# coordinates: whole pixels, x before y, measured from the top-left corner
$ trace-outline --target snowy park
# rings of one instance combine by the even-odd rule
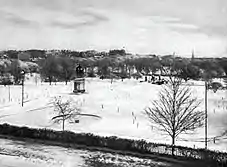
[[[151,125],[147,117],[144,112],[145,108],[151,105],[151,101],[157,99],[158,93],[162,86],[153,84],[146,82],[139,82],[139,80],[130,79],[120,80],[115,80],[111,83],[110,79],[102,80],[95,78],[86,78],[86,92],[82,94],[73,94],[73,81],[67,84],[59,82],[51,85],[48,83],[35,82],[33,77],[27,77],[24,84],[24,106],[21,105],[22,99],[22,85],[1,86],[0,91],[1,95],[0,100],[0,119],[1,123],[7,123],[19,126],[25,126],[37,128],[45,128],[57,130],[61,130],[61,124],[54,123],[51,119],[54,115],[54,111],[52,101],[53,97],[60,96],[65,97],[77,101],[82,113],[96,115],[100,117],[87,117],[81,116],[78,123],[68,121],[65,125],[65,130],[72,131],[78,133],[82,132],[91,133],[102,136],[116,136],[124,138],[137,139],[144,139],[151,142],[171,144],[171,140],[168,135],[158,130],[155,125]],[[227,94],[225,90],[218,90],[215,94],[212,90],[208,90],[208,149],[219,151],[227,151],[227,139],[225,135],[222,135],[225,130],[227,122]],[[205,132],[204,127],[198,129],[193,133],[180,135],[176,141],[176,145],[186,146],[194,148],[204,148],[205,144],[204,140]],[[205,94],[204,82],[200,81],[188,81],[186,84],[190,85],[194,95],[198,97],[201,101],[200,109],[204,112],[204,92]]]

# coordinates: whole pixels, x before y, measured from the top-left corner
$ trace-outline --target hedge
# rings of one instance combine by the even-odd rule
[[[20,127],[11,125],[4,123],[6,124],[0,124],[0,134],[15,137],[20,137],[25,138],[46,140],[51,141],[72,144],[105,148],[122,151],[127,151],[137,153],[146,154],[150,154],[154,155],[154,154],[170,156],[172,155],[171,149],[172,149],[171,145],[157,143],[153,143],[142,140],[124,139],[113,136],[109,137],[103,137],[94,135],[90,133],[76,133],[68,131],[56,131],[49,129],[38,129],[26,127]],[[209,150],[201,149],[195,149],[187,147],[179,146],[175,146],[175,154],[176,158],[181,158],[189,160],[189,159],[196,160],[202,160],[210,164],[215,164],[215,166],[226,166],[227,158],[227,153],[213,151]]]

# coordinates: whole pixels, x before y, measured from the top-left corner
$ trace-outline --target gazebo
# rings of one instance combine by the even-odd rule
[[[81,66],[80,63],[76,68],[76,78],[74,80],[74,88],[73,92],[76,93],[84,93],[85,91],[85,81],[84,74],[84,70]]]

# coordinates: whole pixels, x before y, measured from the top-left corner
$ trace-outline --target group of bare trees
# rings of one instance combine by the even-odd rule
[[[64,50],[53,50],[49,51],[41,50],[31,50],[23,51],[31,55],[31,60],[35,62],[39,65],[38,70],[41,74],[42,78],[50,82],[50,83],[56,80],[61,81],[65,81],[66,83],[73,78],[75,70],[75,64],[80,63],[85,69],[85,73],[89,76],[93,76],[101,75],[109,79],[111,75],[116,75],[120,78],[125,78],[129,77],[134,74],[134,70],[145,75],[159,71],[164,67],[168,67],[175,60],[175,67],[182,72],[178,73],[179,77],[186,81],[190,79],[202,79],[205,77],[213,78],[214,77],[222,77],[226,74],[227,70],[227,59],[223,58],[217,59],[195,58],[184,58],[171,55],[162,56],[152,55],[141,56],[139,55],[132,55],[128,53],[123,49],[115,49],[108,52],[86,51],[80,52],[76,51]],[[9,50],[4,52],[9,58],[16,59],[20,51]],[[16,70],[12,68],[13,74],[16,80],[19,75]],[[1,74],[4,70],[0,63],[0,70]]]
[[[163,68],[168,68],[175,61],[175,69],[179,71],[176,75],[186,81],[190,79],[197,80],[207,78],[207,77],[212,78],[217,78],[225,76],[226,72],[225,67],[227,63],[221,63],[221,61],[214,59],[194,59],[178,57],[174,57],[173,55],[162,56],[158,56],[152,55],[145,57],[138,57],[132,58],[125,56],[118,57],[120,56],[108,56],[95,60],[97,59],[85,59],[81,62],[85,68],[90,69],[89,71],[95,71],[93,70],[96,66],[98,69],[98,74],[101,75],[108,76],[115,71],[119,72],[121,76],[129,77],[133,74],[133,70],[134,70],[145,75],[149,74],[153,74],[158,71],[162,71]]]
[[[22,72],[28,73],[32,73],[39,72],[39,68],[38,64],[31,62],[24,62],[20,60],[16,59],[12,60],[4,59],[0,61],[0,79],[2,79],[5,81],[2,83],[11,84],[9,83],[19,84],[22,78],[21,72],[24,71]]]
[[[40,63],[40,72],[41,76],[44,80],[49,82],[50,84],[55,81],[65,81],[66,84],[71,80],[75,73],[76,62],[72,59],[68,57],[56,56],[50,55]]]

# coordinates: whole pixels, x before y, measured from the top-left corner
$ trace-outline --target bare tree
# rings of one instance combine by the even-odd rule
[[[56,57],[52,55],[48,55],[48,56],[44,61],[41,66],[41,70],[40,71],[41,77],[45,79],[46,80],[47,78],[49,83],[51,86],[51,84],[55,79],[55,82],[57,78],[59,78],[61,71],[61,67],[59,63],[58,64],[57,59]]]
[[[170,75],[168,84],[164,86],[159,93],[159,99],[152,102],[152,107],[145,108],[145,112],[151,122],[157,124],[160,130],[161,130],[168,134],[172,139],[172,155],[174,155],[174,151],[175,141],[179,134],[184,133],[191,132],[198,128],[203,126],[204,114],[203,112],[198,110],[200,103],[197,97],[193,97],[191,90],[188,86],[182,86],[182,79]]]
[[[68,80],[69,82],[72,77],[74,73],[74,62],[71,58],[65,57],[60,57],[57,59],[59,66],[60,64],[61,69],[60,67],[60,76],[63,80],[64,79],[66,86],[68,82]]]
[[[63,98],[62,96],[57,96],[59,97],[54,97],[53,103],[54,107],[54,114],[57,116],[52,117],[52,120],[56,123],[62,123],[62,129],[64,132],[65,128],[65,122],[67,121],[71,123],[79,123],[79,118],[82,117],[90,117],[101,118],[100,116],[92,114],[81,113],[81,104],[79,104],[79,101],[75,101],[72,99]]]
[[[59,123],[62,122],[62,129],[64,132],[65,128],[65,121],[74,119],[79,115],[81,110],[78,104],[78,102],[76,102],[71,99],[64,99],[64,98],[60,96],[58,97],[54,97],[54,102],[53,100],[54,107],[54,111],[57,115],[58,116],[54,116],[52,119],[55,123]]]

